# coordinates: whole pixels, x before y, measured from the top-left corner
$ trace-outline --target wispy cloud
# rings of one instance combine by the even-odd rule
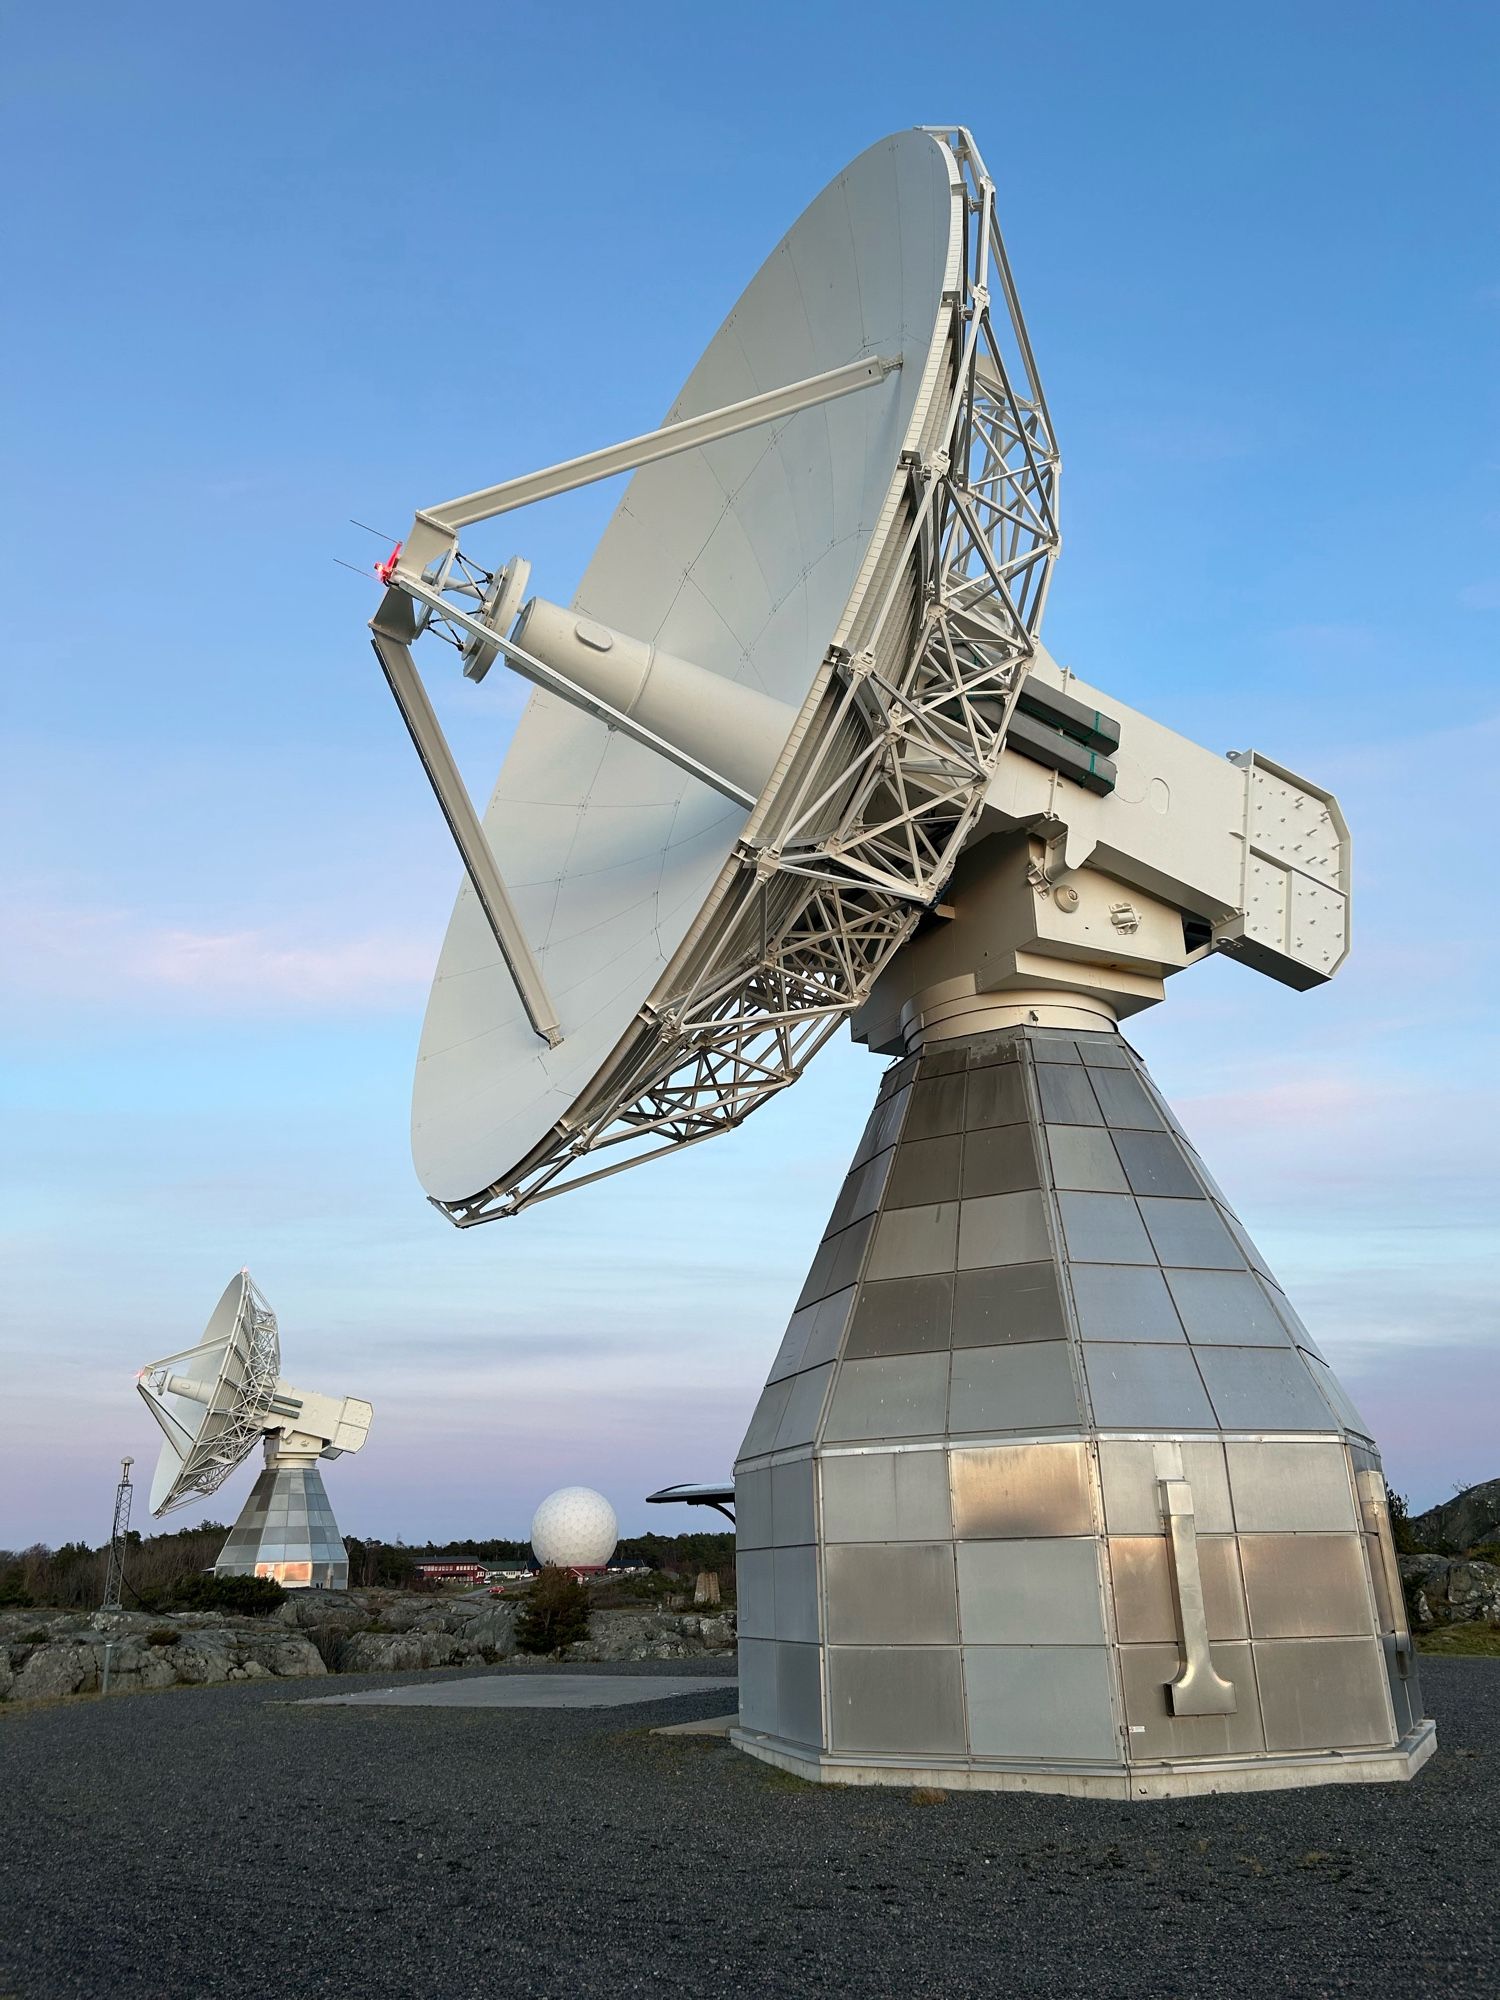
[[[418,1001],[435,963],[431,937],[377,931],[342,937],[248,927],[214,931],[154,922],[137,912],[31,902],[15,904],[3,913],[9,940],[4,984],[14,1001],[112,1008],[138,1000],[173,1001],[187,1011],[235,1014],[314,1013],[328,1010],[406,1008]]]

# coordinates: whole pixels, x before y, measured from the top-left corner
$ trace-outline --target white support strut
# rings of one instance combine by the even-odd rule
[[[470,881],[535,1032],[553,1048],[563,1040],[559,1019],[487,838],[405,642],[379,629],[378,622],[372,627],[374,649],[459,851]]]
[[[656,430],[422,510],[418,518],[455,530],[698,447],[875,385],[901,366],[900,358],[868,357]]]

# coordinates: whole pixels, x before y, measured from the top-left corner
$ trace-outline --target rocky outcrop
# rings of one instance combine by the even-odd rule
[[[15,1701],[53,1698],[99,1692],[108,1666],[110,1690],[139,1690],[183,1684],[206,1685],[259,1678],[321,1676],[328,1671],[311,1638],[264,1621],[229,1619],[207,1612],[168,1619],[142,1614],[61,1614],[31,1611],[0,1616],[0,1699]]]
[[[28,1610],[0,1613],[0,1701],[33,1700],[99,1692],[108,1648],[111,1692],[271,1678],[317,1677],[330,1673],[389,1673],[429,1668],[492,1664],[513,1654],[517,1599],[456,1598],[374,1591],[294,1593],[267,1619],[232,1618],[216,1612],[83,1614]],[[590,1638],[567,1654],[573,1660],[685,1659],[734,1649],[734,1613],[711,1615],[606,1609],[592,1614]]]
[[[1489,1543],[1500,1543],[1500,1477],[1467,1488],[1449,1500],[1411,1519],[1410,1526],[1420,1542],[1433,1549],[1445,1549],[1461,1553]]]
[[[732,1651],[737,1643],[734,1612],[709,1615],[686,1613],[607,1611],[592,1614],[590,1638],[569,1648],[565,1656],[569,1661],[676,1660]]]
[[[1474,1621],[1500,1626],[1500,1567],[1484,1562],[1427,1554],[1400,1557],[1399,1565],[1413,1624],[1421,1628]]]

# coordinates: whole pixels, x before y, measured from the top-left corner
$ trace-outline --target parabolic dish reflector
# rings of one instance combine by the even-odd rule
[[[539,1039],[469,881],[457,897],[424,1021],[413,1100],[413,1159],[426,1192],[458,1222],[480,1221],[604,1170],[583,1157],[620,1143],[634,1157],[724,1129],[798,1074],[936,895],[971,820],[1038,620],[1054,536],[1052,442],[992,217],[991,189],[965,139],[916,129],[872,146],[817,198],[758,271],[670,409],[669,425],[876,356],[889,368],[877,385],[638,469],[581,580],[573,611],[776,699],[794,717],[785,751],[752,810],[549,691],[531,695],[482,821],[562,1024],[557,1047]],[[1031,498],[1007,515],[966,520],[928,490],[946,479],[955,432],[980,407],[1006,410],[978,448],[992,476],[972,493],[976,509],[1016,479]],[[965,585],[970,645],[941,665],[950,719],[920,693],[933,565]],[[987,316],[988,282],[1005,298],[1024,359],[1008,374]],[[995,564],[991,530],[1012,592],[993,618]],[[925,785],[938,810],[917,834],[912,796]],[[989,709],[959,708],[964,675],[992,698]]]
[[[137,1384],[165,1439],[152,1482],[150,1509],[156,1515],[213,1492],[252,1448],[262,1430],[279,1371],[279,1341],[275,1316],[244,1271],[227,1285],[197,1346],[154,1362],[142,1371]]]

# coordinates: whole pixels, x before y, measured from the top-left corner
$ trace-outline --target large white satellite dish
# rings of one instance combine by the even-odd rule
[[[413,1108],[413,1155],[425,1190],[459,1224],[474,1223],[733,1124],[789,1083],[860,999],[944,882],[981,800],[1033,642],[1055,545],[1056,449],[993,216],[993,190],[968,136],[921,128],[872,146],[819,196],[754,277],[655,434],[425,511],[388,565],[374,643],[467,862],[422,1030]],[[458,529],[630,466],[638,467],[568,610],[536,600],[510,625],[526,582],[517,562],[491,572],[457,550]],[[452,639],[475,675],[498,656],[536,683],[480,828],[411,663],[410,644],[425,630]]]
[[[1349,834],[1332,795],[1252,750],[1219,758],[1053,663],[1038,636],[1056,535],[1057,451],[993,216],[993,189],[967,133],[919,129],[871,148],[813,204],[754,279],[658,432],[418,513],[373,625],[376,648],[469,872],[450,927],[425,1025],[413,1113],[417,1166],[430,1195],[460,1225],[481,1221],[733,1125],[794,1079],[842,1018],[871,1048],[894,1057],[735,1463],[741,1747],[806,1777],[1036,1787],[1117,1797],[1409,1776],[1429,1753],[1379,1466],[1369,1431],[1119,1031],[1178,971],[1220,950],[1299,990],[1332,978],[1349,949]],[[519,560],[489,570],[458,549],[459,531],[549,494],[639,467],[569,609],[535,597]],[[422,632],[447,637],[475,678],[500,659],[537,685],[482,825],[461,785],[411,658]]]
[[[372,1406],[363,1400],[304,1391],[281,1378],[277,1318],[245,1270],[227,1285],[198,1344],[148,1364],[136,1378],[139,1392],[165,1436],[149,1498],[157,1516],[214,1493],[261,1439],[266,1445],[266,1465],[215,1566],[219,1573],[268,1575],[289,1584],[343,1587],[348,1564],[315,1462],[362,1448],[372,1420]]]

